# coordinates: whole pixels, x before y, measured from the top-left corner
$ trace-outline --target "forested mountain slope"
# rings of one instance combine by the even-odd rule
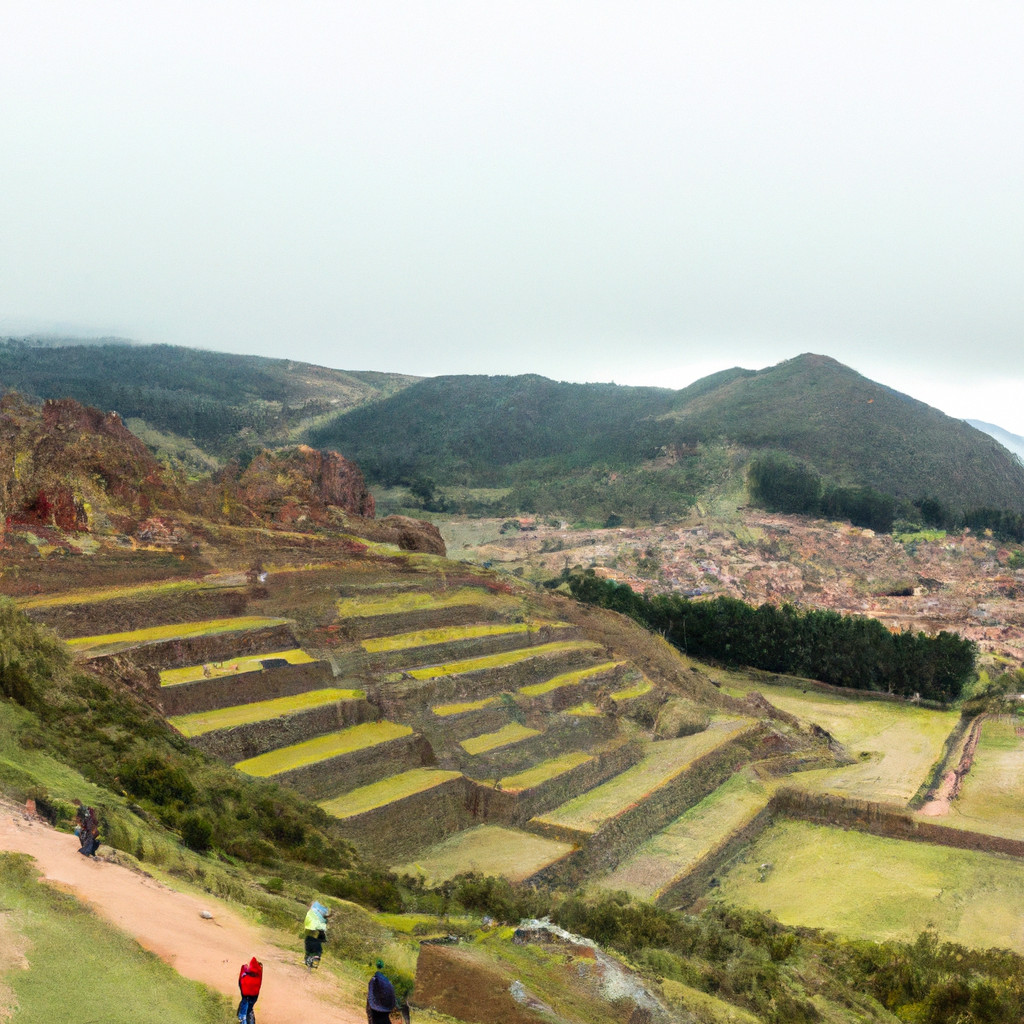
[[[69,398],[108,411],[117,411],[124,419],[139,418],[158,430],[189,438],[210,454],[228,456],[266,444],[289,444],[304,427],[377,399],[384,398],[418,379],[412,376],[371,372],[346,372],[291,360],[221,353],[167,345],[131,345],[121,342],[44,346],[31,339],[7,339],[0,343],[0,390],[16,390],[34,399]]]
[[[314,445],[335,447],[358,461],[371,478],[389,483],[425,474],[442,483],[517,484],[528,478],[566,476],[594,469],[636,470],[650,460],[661,460],[652,472],[687,462],[704,447],[724,443],[750,450],[780,450],[806,462],[838,484],[872,487],[908,501],[934,494],[955,511],[980,505],[1024,510],[1024,467],[991,437],[916,400],[866,378],[826,356],[804,355],[761,371],[733,369],[703,379],[680,391],[554,382],[537,376],[505,377],[461,376],[426,379],[382,401],[370,404],[311,432]]]

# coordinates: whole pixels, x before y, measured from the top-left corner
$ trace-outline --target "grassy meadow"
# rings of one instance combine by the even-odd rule
[[[0,930],[0,1019],[14,1018],[20,1021],[102,1020],[106,1024],[164,1024],[168,1021],[188,1021],[192,1024],[226,1024],[233,1016],[227,1000],[201,985],[181,977],[172,968],[122,932],[104,922],[72,895],[40,883],[33,860],[19,855],[4,854],[0,856],[0,900],[4,912]]]
[[[1002,947],[1024,954],[1024,863],[1009,857],[873,836],[863,833],[796,821],[782,821],[764,833],[722,879],[716,900],[770,913],[785,925],[819,927],[849,937],[912,940],[924,929],[934,929],[941,938],[977,948]],[[770,865],[762,883],[760,865]]]
[[[803,772],[793,776],[790,784],[855,798],[905,805],[913,798],[941,758],[945,741],[959,719],[959,712],[930,710],[908,704],[866,699],[853,700],[801,687],[768,685],[736,674],[720,675],[725,693],[741,697],[752,691],[760,691],[776,707],[797,717],[803,725],[817,724],[845,746],[858,763],[846,767]]]
[[[437,885],[459,874],[474,872],[487,876],[501,876],[512,882],[523,881],[543,868],[571,852],[574,848],[569,844],[494,825],[482,825],[456,834],[422,852],[414,862],[395,866],[391,869],[399,875],[424,876],[427,885]]]
[[[1016,719],[990,718],[984,722],[971,770],[964,779],[959,796],[951,803],[948,815],[939,820],[944,824],[1015,839],[1024,839],[1024,739],[1016,733]]]
[[[703,732],[677,739],[651,743],[647,754],[638,764],[598,787],[533,820],[540,826],[549,825],[585,834],[598,832],[602,826],[684,772],[699,758],[723,745],[743,732],[750,722],[743,719],[727,719],[715,723]]]
[[[712,793],[687,811],[666,828],[648,839],[610,874],[601,879],[598,884],[613,891],[626,891],[638,899],[655,900],[678,878],[684,876],[760,813],[769,801],[772,790],[749,770],[736,773]]]

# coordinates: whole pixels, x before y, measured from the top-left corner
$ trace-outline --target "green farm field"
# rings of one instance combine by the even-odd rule
[[[583,764],[594,760],[593,756],[581,751],[571,751],[554,758],[540,763],[515,775],[504,777],[501,781],[502,789],[507,792],[519,792],[533,788],[561,775]]]
[[[851,700],[795,686],[764,685],[736,674],[720,675],[725,693],[741,697],[756,689],[778,708],[795,716],[805,725],[813,723],[826,730],[861,761],[848,767],[823,769],[799,773],[790,780],[792,785],[854,798],[906,805],[929,778],[932,770],[942,757],[945,740],[959,720],[959,712],[930,710],[906,704],[871,700]]]
[[[351,817],[430,789],[461,776],[461,772],[422,768],[418,768],[359,788],[341,796],[321,803],[320,807],[337,818]]]
[[[972,767],[963,782],[959,796],[951,802],[948,814],[938,820],[943,824],[1015,839],[1024,839],[1024,740],[1016,732],[1016,719],[994,718],[984,722]]]
[[[664,829],[646,841],[611,873],[599,882],[602,887],[616,891],[625,891],[640,899],[655,901],[677,879],[685,875],[747,824],[767,805],[771,795],[771,787],[762,782],[750,770],[734,773],[726,782]]]
[[[474,756],[494,750],[531,738],[540,734],[540,730],[529,728],[519,723],[514,722],[506,725],[494,732],[479,735],[462,741],[461,745],[467,753]]]
[[[205,678],[221,678],[261,670],[262,661],[272,659],[283,660],[292,665],[312,663],[316,660],[300,649],[290,649],[284,651],[270,652],[257,655],[234,658],[223,662],[215,662],[194,666],[164,670],[160,672],[160,682],[163,687],[196,681]]]
[[[767,830],[723,877],[715,898],[727,903],[769,912],[785,925],[817,927],[853,938],[914,940],[924,929],[934,929],[941,938],[977,948],[1002,947],[1024,954],[1024,862],[1010,857],[879,837],[805,822],[784,821]],[[760,881],[759,866],[770,863],[765,881]]]
[[[612,672],[624,662],[607,662],[597,665],[561,674],[540,683],[527,685],[520,688],[518,692],[527,697],[539,696],[557,689],[568,686],[576,685],[590,678]]]
[[[289,715],[345,700],[361,699],[366,696],[363,690],[328,688],[295,695],[215,710],[173,717],[167,720],[183,735],[190,738],[216,730],[235,727]]]
[[[239,762],[235,768],[249,775],[260,777],[268,777],[396,739],[411,735],[413,731],[411,727],[384,721],[372,723],[366,723],[279,749]]]
[[[546,655],[575,651],[597,651],[600,645],[592,641],[582,640],[575,641],[558,641],[541,645],[438,665],[407,671],[410,676],[418,680],[427,680],[465,673],[509,666],[529,659],[542,657]]]
[[[416,861],[391,868],[398,875],[424,876],[428,885],[436,885],[459,874],[474,872],[487,876],[501,876],[513,882],[522,881],[571,852],[574,848],[569,844],[498,826],[483,825],[458,833],[418,854]]]
[[[102,652],[109,653],[146,643],[210,636],[230,632],[255,629],[288,624],[289,620],[281,618],[261,616],[240,616],[242,617],[208,620],[199,622],[165,625],[118,633],[78,638],[67,641],[68,646],[77,653],[86,652],[94,656]]]
[[[476,587],[463,587],[455,590],[438,593],[410,590],[382,596],[353,597],[340,599],[335,603],[339,618],[353,618],[372,617],[420,611],[441,610],[449,608],[475,605],[492,607],[513,606],[517,603],[515,599]]]
[[[742,734],[750,724],[749,720],[732,718],[713,722],[705,731],[690,736],[650,744],[647,754],[638,764],[598,787],[533,820],[541,828],[548,826],[585,834],[595,834],[605,824],[684,772],[699,758]]]
[[[531,621],[519,623],[489,623],[428,629],[390,636],[363,640],[361,646],[369,653],[380,653],[465,640],[494,636],[521,634],[530,635],[545,627],[552,629],[567,628],[568,624],[564,623]]]

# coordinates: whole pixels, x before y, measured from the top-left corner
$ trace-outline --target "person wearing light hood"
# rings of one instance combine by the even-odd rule
[[[391,981],[383,974],[384,962],[377,959],[376,966],[377,970],[369,982],[366,1008],[368,1024],[389,1024],[391,1011],[396,1008],[397,1000]]]
[[[304,923],[305,965],[311,969],[318,966],[322,955],[323,944],[326,939],[327,919],[330,913],[329,909],[317,901],[313,901],[306,915]]]

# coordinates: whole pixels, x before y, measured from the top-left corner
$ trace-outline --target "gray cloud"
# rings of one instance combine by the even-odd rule
[[[1000,379],[1024,382],[1024,135],[1020,130],[1024,14],[1013,4],[305,3],[8,4],[0,12],[0,317],[81,323],[139,338],[302,358],[331,365],[427,373],[536,371],[563,378],[686,383],[698,370],[740,363],[757,367],[805,350],[820,350],[921,396],[984,401]],[[1024,430],[1014,409],[949,409]]]

